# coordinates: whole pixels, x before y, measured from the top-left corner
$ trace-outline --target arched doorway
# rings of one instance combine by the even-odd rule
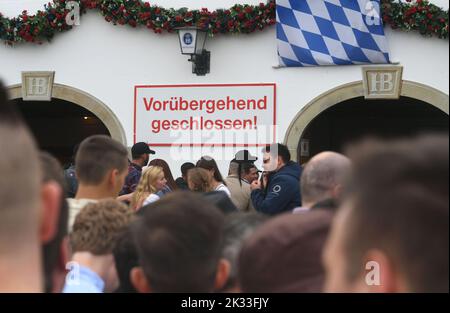
[[[432,131],[448,131],[449,96],[437,90],[430,87],[412,82],[404,81],[402,87],[401,98],[397,100],[365,100],[363,96],[364,88],[362,82],[357,82],[338,87],[316,98],[303,108],[291,124],[286,135],[285,141],[292,153],[300,163],[304,163],[311,157],[324,150],[342,151],[345,145],[353,141],[369,135],[380,137],[392,137],[410,135],[421,132]],[[309,156],[305,156],[300,153],[300,144],[302,138],[309,143]]]
[[[323,151],[330,150],[342,153],[346,145],[369,136],[374,136],[380,138],[390,138],[410,136],[423,132],[435,131],[440,132],[448,132],[448,117],[445,113],[423,101],[402,96],[399,100],[383,100],[367,101],[362,97],[348,100],[337,104],[321,113],[307,126],[301,138],[309,141],[309,152],[311,156]],[[308,157],[303,157],[298,150],[301,163],[307,161]]]
[[[9,93],[11,100],[15,102],[35,136],[41,149],[48,151],[53,154],[64,164],[70,160],[73,152],[73,146],[81,141],[88,136],[96,134],[105,134],[122,143],[126,146],[126,138],[125,133],[121,124],[111,109],[98,99],[89,94],[75,88],[59,84],[54,84],[51,102],[35,101],[22,101],[22,87],[20,84],[9,87]]]
[[[47,102],[25,101],[21,99],[12,100],[21,112],[26,122],[37,141],[39,148],[50,153],[59,159],[64,164],[70,162],[74,146],[82,141],[89,136],[98,134],[110,136],[110,133],[102,121],[96,115],[82,107],[68,101],[57,99]]]

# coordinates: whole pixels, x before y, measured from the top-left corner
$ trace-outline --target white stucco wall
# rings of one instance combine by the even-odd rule
[[[206,48],[212,52],[211,73],[204,77],[197,77],[191,73],[191,64],[180,53],[178,39],[175,34],[157,35],[146,29],[134,29],[130,27],[116,26],[106,22],[97,12],[90,12],[82,18],[81,25],[70,31],[56,36],[51,44],[38,45],[23,44],[15,47],[0,46],[0,78],[8,85],[21,83],[21,71],[56,70],[55,82],[80,89],[96,97],[108,105],[120,120],[127,135],[128,145],[132,145],[133,119],[133,86],[141,84],[254,83],[264,82],[277,83],[278,121],[279,126],[278,139],[282,142],[286,130],[294,117],[304,105],[319,95],[342,84],[362,79],[360,66],[275,69],[271,67],[277,64],[275,27],[251,35],[227,36],[220,35],[207,41]],[[435,38],[425,38],[416,33],[406,33],[385,28],[391,49],[392,59],[400,62],[404,67],[404,79],[428,85],[449,94],[449,41]],[[158,4],[168,7],[190,6],[194,8],[207,7],[211,9],[218,7],[228,7],[239,1],[229,0],[213,1],[173,0],[159,0]],[[202,151],[195,149],[196,155],[186,155],[183,160],[171,161],[170,148],[157,148],[157,156],[170,161],[176,175],[181,164],[203,154],[209,154],[221,159],[224,151],[220,149]],[[27,7],[31,11],[41,7],[38,0],[0,0],[0,11],[14,15],[15,9],[18,13]],[[224,175],[231,155],[227,152],[225,159],[219,162]],[[448,9],[448,0],[432,1]],[[241,3],[258,3],[261,1],[249,0]]]

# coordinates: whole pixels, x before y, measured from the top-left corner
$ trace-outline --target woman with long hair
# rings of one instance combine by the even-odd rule
[[[208,171],[202,168],[194,168],[190,170],[189,170],[187,178],[188,186],[191,191],[196,192],[200,192],[204,193],[213,191],[214,189],[212,186],[212,179]]]
[[[212,180],[212,183],[213,191],[220,191],[226,193],[231,199],[231,193],[226,184],[218,168],[216,161],[212,158],[208,156],[204,156],[197,162],[196,166],[203,169],[207,170]]]
[[[151,166],[145,170],[142,175],[138,185],[132,197],[130,207],[135,210],[139,210],[143,206],[155,202],[160,199],[160,195],[156,195],[166,186],[167,181],[164,174],[163,168],[155,166]]]
[[[177,191],[178,187],[174,179],[171,171],[169,166],[167,162],[161,159],[155,159],[151,161],[150,160],[149,166],[157,166],[162,168],[164,172],[165,177],[167,181],[166,186],[162,191],[163,194],[165,194],[172,191]]]

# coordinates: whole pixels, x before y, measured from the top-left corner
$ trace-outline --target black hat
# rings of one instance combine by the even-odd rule
[[[155,151],[154,151],[150,149],[148,144],[144,142],[139,142],[135,144],[132,146],[131,151],[134,156],[138,156],[144,154],[155,154]]]
[[[237,152],[233,161],[233,162],[240,163],[253,163],[258,160],[258,158],[254,156],[252,156],[250,152],[247,150],[242,150]]]

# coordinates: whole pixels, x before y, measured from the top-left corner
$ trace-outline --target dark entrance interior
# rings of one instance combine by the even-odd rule
[[[368,136],[374,136],[380,138],[407,137],[426,132],[449,132],[448,115],[430,104],[413,98],[403,97],[398,100],[366,100],[362,97],[345,101],[337,104],[323,112],[309,124],[302,135],[302,139],[309,140],[310,157],[302,156],[299,160],[303,163],[313,156],[320,152],[328,150],[342,152],[348,144]],[[301,157],[300,150],[300,143],[298,153]]]
[[[98,134],[110,135],[109,131],[99,118],[91,112],[80,106],[71,102],[57,99],[53,99],[49,102],[31,101],[24,101],[20,99],[13,100],[21,112],[35,137],[38,143],[40,149],[49,152],[60,160],[62,164],[67,165],[71,160],[74,146],[91,135]]]

